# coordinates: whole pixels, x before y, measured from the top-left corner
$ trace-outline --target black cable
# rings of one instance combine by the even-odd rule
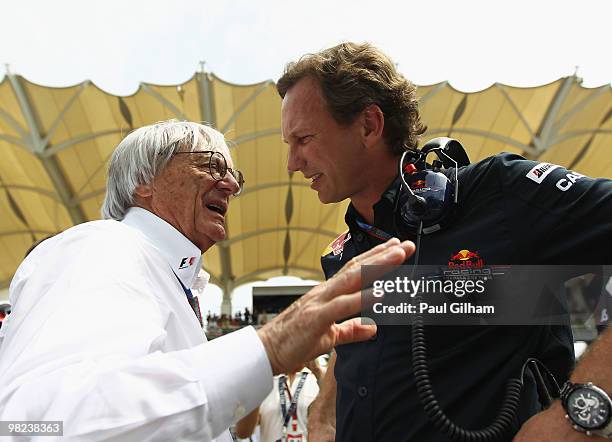
[[[508,430],[516,414],[520,400],[520,395],[523,384],[523,376],[525,368],[531,359],[526,362],[522,370],[521,379],[509,379],[506,392],[499,414],[488,427],[480,430],[467,430],[460,427],[450,420],[441,407],[434,394],[429,374],[423,317],[422,313],[417,313],[414,319],[412,327],[412,357],[416,388],[425,412],[433,426],[454,441],[467,442],[491,442],[503,436]],[[420,242],[422,234],[423,224],[421,220],[418,230],[416,252],[413,273],[419,261]],[[417,296],[417,305],[421,300],[420,292]]]

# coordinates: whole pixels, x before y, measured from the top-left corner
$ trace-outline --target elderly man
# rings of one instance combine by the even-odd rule
[[[250,327],[204,344],[199,309],[190,289],[200,269],[201,254],[226,236],[224,222],[230,198],[242,191],[242,174],[235,169],[222,135],[209,127],[189,122],[168,121],[144,127],[128,135],[118,146],[111,159],[102,220],[76,226],[38,245],[19,267],[9,289],[13,312],[0,333],[0,421],[63,421],[63,434],[74,440],[168,441],[173,440],[231,440],[227,428],[261,402],[272,388],[272,375],[293,370],[335,345],[369,338],[375,330],[356,321],[335,325],[335,321],[360,311],[359,263],[401,263],[413,250],[412,244],[393,241],[353,261],[354,265],[339,277],[317,287],[260,330]]]

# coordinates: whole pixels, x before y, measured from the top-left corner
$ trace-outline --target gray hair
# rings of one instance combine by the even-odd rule
[[[179,151],[193,151],[200,146],[210,150],[217,150],[227,146],[223,135],[211,127],[198,123],[174,120],[168,120],[139,128],[126,136],[119,144],[113,153],[109,165],[105,199],[101,211],[102,219],[123,220],[128,209],[134,205],[134,192],[137,186],[150,184],[154,178],[166,165],[175,153]]]

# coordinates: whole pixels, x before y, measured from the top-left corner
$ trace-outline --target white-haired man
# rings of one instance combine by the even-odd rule
[[[368,338],[376,331],[355,321],[336,326],[335,321],[360,311],[359,263],[400,264],[413,250],[412,244],[394,240],[356,259],[338,278],[318,286],[259,331],[249,327],[205,344],[199,321],[199,309],[189,290],[200,268],[201,254],[225,236],[224,222],[230,198],[240,192],[243,184],[242,174],[235,170],[223,136],[212,128],[195,123],[168,121],[137,129],[119,144],[110,162],[107,192],[102,211],[105,220],[80,224],[38,245],[19,267],[9,289],[14,311],[0,333],[0,421],[63,421],[63,434],[71,440],[160,440],[231,440],[226,429],[261,402],[272,387],[272,375],[292,370],[335,345]],[[104,314],[112,305],[112,314]]]

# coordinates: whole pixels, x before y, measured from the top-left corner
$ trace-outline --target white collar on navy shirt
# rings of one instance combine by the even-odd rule
[[[121,222],[142,232],[150,241],[162,254],[169,264],[174,272],[186,287],[191,288],[196,279],[201,268],[202,255],[200,249],[196,246],[173,226],[154,214],[145,209],[138,207],[131,207],[127,212],[124,218]],[[208,280],[208,273],[204,276]]]

